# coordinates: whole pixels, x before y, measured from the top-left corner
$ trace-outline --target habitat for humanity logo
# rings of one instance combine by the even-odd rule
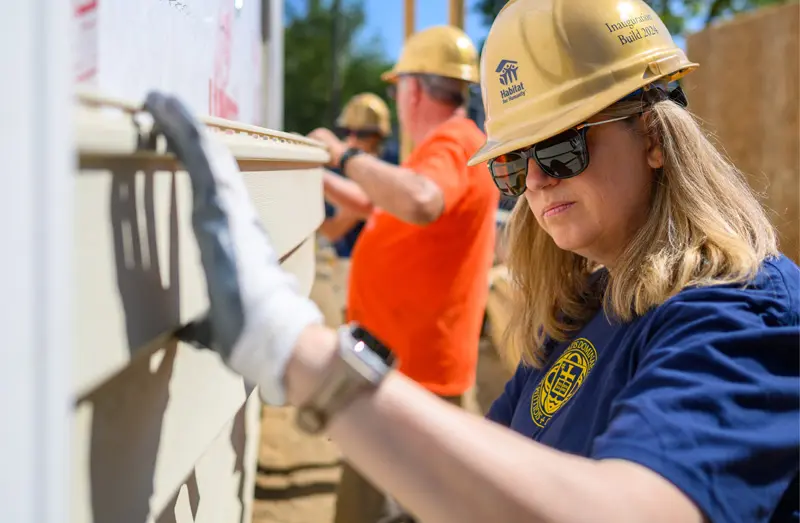
[[[518,69],[517,61],[504,59],[500,61],[495,71],[499,76],[499,81],[504,88],[500,88],[502,103],[506,103],[510,101],[525,95],[524,83],[518,81],[517,73]]]

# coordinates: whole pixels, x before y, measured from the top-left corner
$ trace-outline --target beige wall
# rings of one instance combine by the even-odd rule
[[[764,203],[770,210],[772,221],[779,230],[782,251],[796,261],[800,261],[800,134],[800,41],[798,37],[800,25],[800,4],[794,2],[787,5],[762,9],[692,35],[687,39],[688,57],[702,65],[697,71],[687,76],[685,82],[691,110],[700,117],[738,167],[746,173],[752,186],[764,196]]]
[[[76,176],[74,208],[75,231],[73,397],[71,471],[71,522],[88,523],[249,522],[257,456],[260,404],[258,396],[213,353],[173,341],[168,333],[207,310],[206,290],[190,225],[191,195],[188,175],[171,171],[171,165],[156,166],[130,154],[133,129],[127,116],[82,108],[78,112],[76,131],[82,164]],[[328,156],[315,144],[287,136],[256,136],[252,134],[226,135],[222,138],[243,161],[246,183],[280,256],[291,254],[282,265],[298,277],[303,293],[309,293],[314,273],[313,233],[323,218],[320,165]]]

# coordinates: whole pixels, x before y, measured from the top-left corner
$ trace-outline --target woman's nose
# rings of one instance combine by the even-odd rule
[[[529,158],[527,168],[526,186],[528,190],[534,191],[535,190],[541,190],[547,187],[553,186],[558,184],[559,180],[546,175],[533,158]]]

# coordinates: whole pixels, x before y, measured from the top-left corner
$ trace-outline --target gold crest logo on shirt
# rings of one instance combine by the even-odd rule
[[[561,407],[568,402],[580,387],[597,361],[597,351],[590,341],[584,338],[574,340],[540,381],[532,395],[531,404],[531,414],[533,422],[540,427],[544,427]]]

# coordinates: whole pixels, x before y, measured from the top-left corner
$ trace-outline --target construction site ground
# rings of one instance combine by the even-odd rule
[[[335,495],[340,473],[340,455],[335,446],[325,438],[310,437],[297,431],[293,424],[294,409],[264,407],[262,411],[261,439],[252,523],[330,523],[333,518]],[[511,373],[501,362],[488,339],[481,342],[476,390],[478,402],[484,412],[500,393]]]

